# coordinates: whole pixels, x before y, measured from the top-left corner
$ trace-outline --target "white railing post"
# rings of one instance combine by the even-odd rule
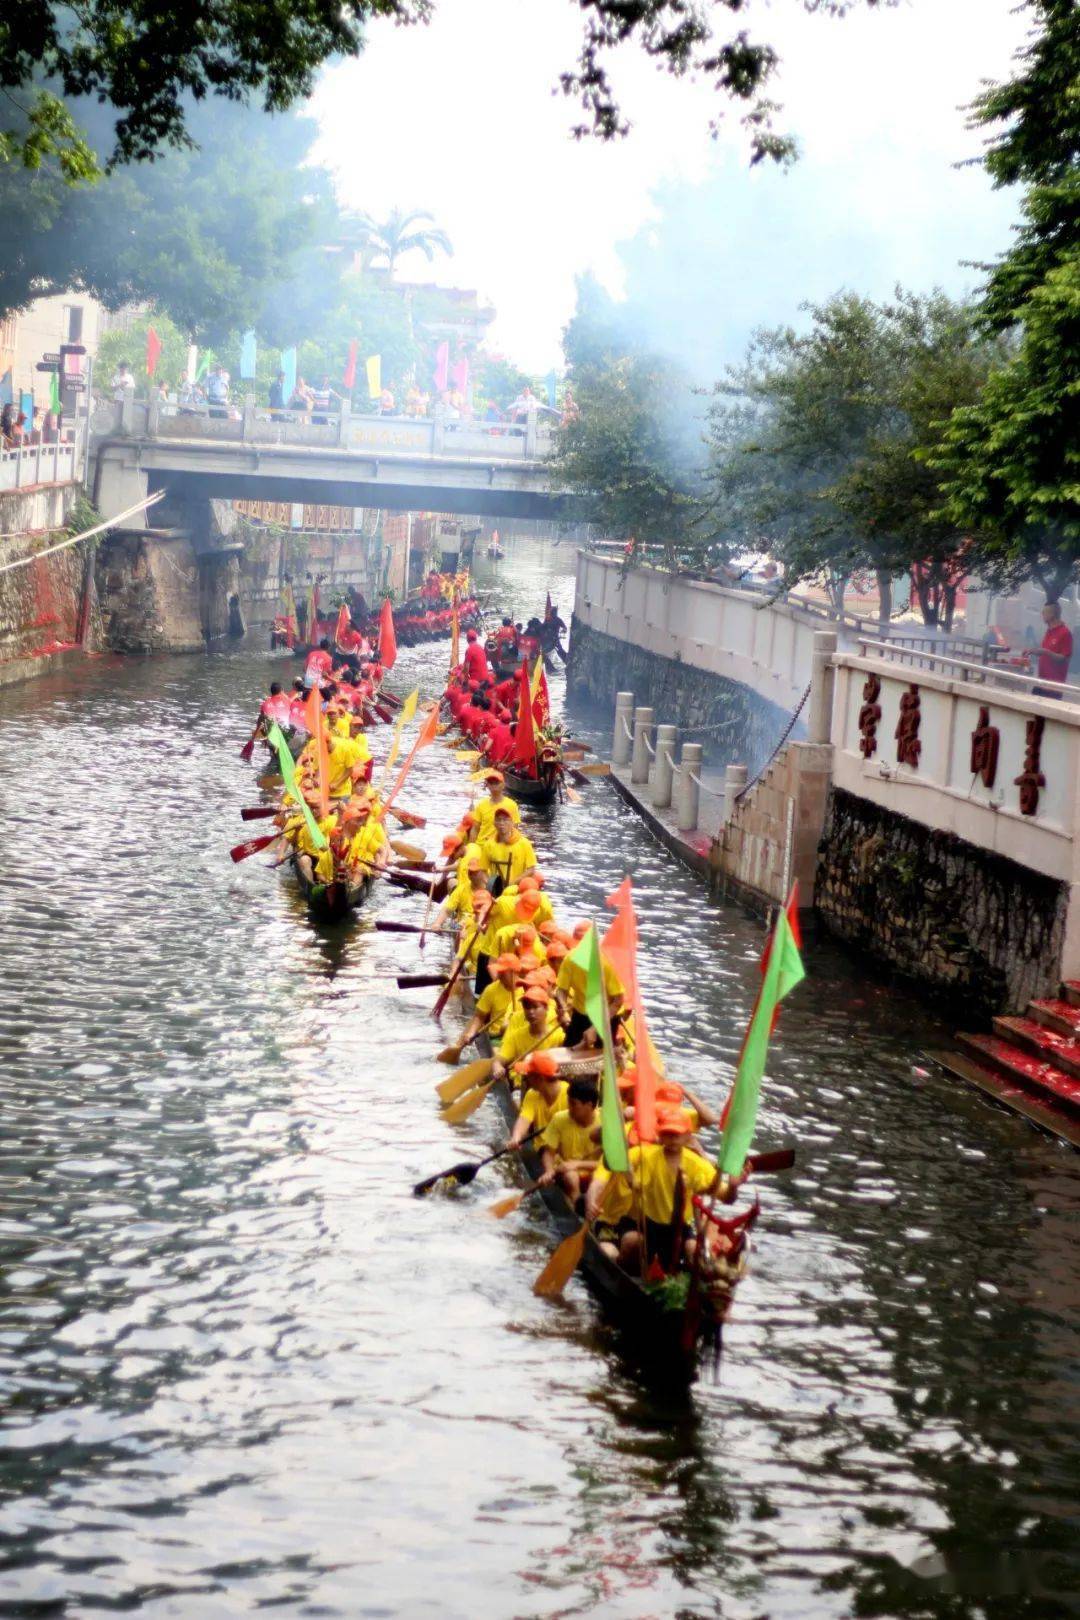
[[[837,633],[833,631],[814,631],[813,638],[810,693],[807,716],[807,729],[808,741],[813,744],[825,744],[831,740],[831,724],[835,676],[832,660],[837,648]]]
[[[677,745],[678,727],[673,724],[661,724],[656,727],[655,758],[652,786],[652,803],[657,809],[667,808],[672,802],[674,751]]]
[[[651,707],[639,706],[634,712],[633,735],[633,749],[631,763],[631,783],[638,784],[648,782],[650,770],[650,735],[653,723],[653,711]]]
[[[634,708],[634,696],[632,692],[619,692],[616,696],[614,731],[612,751],[612,763],[617,766],[625,766],[630,762],[632,742],[631,725]]]
[[[682,748],[681,761],[678,777],[678,793],[676,807],[677,830],[685,832],[697,830],[699,814],[699,778],[702,764],[703,744],[685,743]]]
[[[535,459],[537,454],[537,433],[538,411],[534,407],[526,412],[525,435],[525,459]]]
[[[723,817],[725,824],[730,823],[734,816],[739,795],[745,790],[748,778],[748,767],[743,764],[728,764],[725,769]]]
[[[255,415],[255,400],[253,394],[249,394],[244,397],[242,412],[242,442],[246,443],[254,440]]]
[[[338,429],[338,447],[348,445],[351,410],[351,400],[346,397],[341,399]]]

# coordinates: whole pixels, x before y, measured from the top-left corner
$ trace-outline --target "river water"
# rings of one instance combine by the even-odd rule
[[[561,1306],[535,1299],[529,1287],[552,1245],[539,1213],[495,1223],[483,1211],[509,1180],[494,1167],[458,1195],[414,1201],[413,1181],[501,1139],[491,1107],[454,1132],[437,1119],[431,991],[397,992],[391,975],[419,964],[413,939],[374,932],[374,915],[416,919],[420,902],[389,890],[344,933],[319,934],[283,876],[227,857],[258,790],[237,752],[274,664],[254,648],[234,655],[122,663],[105,658],[0,694],[4,855],[2,1012],[0,1614],[234,1616],[562,1617],[1053,1616],[1077,1612],[1079,1180],[1076,1157],[941,1077],[921,1073],[920,1048],[948,1035],[907,992],[861,977],[858,965],[822,943],[807,946],[808,981],[784,1007],[771,1063],[761,1145],[798,1144],[798,1170],[766,1184],[753,1270],[739,1291],[720,1378],[670,1406],[637,1382],[576,1282]],[[603,783],[532,830],[561,916],[593,916],[627,869],[634,873],[651,1021],[673,1071],[714,1101],[725,1091],[755,986],[761,925],[734,906],[712,906]],[[539,607],[548,581],[569,619],[568,550],[521,542],[493,586],[521,615]],[[465,769],[440,747],[422,756],[405,801],[429,815],[431,843],[466,804]],[[443,644],[403,654],[393,685],[441,684]]]

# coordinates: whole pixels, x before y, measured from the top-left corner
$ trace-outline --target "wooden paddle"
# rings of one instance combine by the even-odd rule
[[[583,803],[583,796],[576,789],[572,787],[564,779],[563,784],[563,790],[568,801],[574,805],[579,805]]]
[[[490,1206],[487,1212],[493,1218],[502,1219],[512,1213],[520,1207],[524,1200],[537,1191],[541,1185],[540,1181],[533,1181],[522,1190],[500,1200]]]
[[[375,930],[383,932],[409,934],[419,934],[422,930],[419,924],[400,922],[380,918],[375,921]],[[444,929],[428,929],[429,933],[438,933],[450,935],[456,937],[456,930],[443,928]]]
[[[403,826],[419,829],[424,828],[427,824],[426,817],[391,805],[388,809],[388,813],[395,817]]]
[[[444,1108],[444,1118],[451,1123],[458,1123],[466,1119],[481,1106],[494,1082],[490,1071],[494,1068],[495,1058],[475,1062],[458,1071],[436,1087],[438,1093],[462,1099]],[[517,1058],[512,1061],[517,1065],[541,1047],[551,1031],[547,1030]],[[463,1083],[464,1077],[471,1072],[477,1077]],[[487,1066],[488,1074],[480,1074],[481,1066]],[[463,1095],[471,1089],[475,1088],[470,1095]],[[450,1090],[457,1081],[456,1089]]]
[[[451,1103],[466,1092],[485,1082],[489,1079],[494,1062],[492,1058],[475,1060],[454,1073],[435,1087],[441,1102],[444,1106]]]
[[[411,865],[418,866],[428,861],[426,854],[422,849],[403,840],[390,839],[390,846],[401,859]]]
[[[478,920],[466,947],[458,956],[453,970],[445,986],[432,1009],[432,1015],[436,1020],[440,1017],[446,1006],[453,989],[465,966],[467,960],[477,939],[483,931],[490,911],[490,905],[485,911],[482,920]],[[422,929],[422,933],[428,931],[435,933],[435,929],[428,930]]]
[[[533,1286],[534,1294],[541,1297],[556,1297],[562,1294],[567,1282],[576,1270],[583,1255],[590,1222],[586,1219],[577,1231],[563,1241],[555,1250]]]
[[[240,758],[246,762],[249,762],[253,756],[256,732],[251,737],[240,751]]]
[[[276,842],[280,835],[277,832],[243,842],[230,849],[229,854],[234,863],[238,863],[261,850]]]
[[[516,1149],[508,1144],[478,1162],[462,1162],[434,1175],[415,1185],[413,1189],[414,1196],[423,1196],[442,1180],[452,1180],[463,1186],[469,1185],[475,1178],[480,1169]],[[541,1132],[535,1131],[523,1139],[522,1146],[533,1140]]]
[[[460,1043],[445,1046],[437,1055],[437,1061],[456,1064],[459,1062],[466,1043],[463,1039]],[[491,1021],[489,1017],[480,1027],[474,1036],[469,1039],[474,1040],[488,1028]]]
[[[260,788],[269,789],[283,785],[283,778],[280,772],[266,772],[257,779],[257,784]]]
[[[482,1082],[474,1083],[474,1087],[449,1105],[444,1107],[442,1117],[447,1123],[454,1124],[462,1123],[478,1110],[485,1100],[491,1088],[495,1082],[492,1076]]]
[[[260,807],[246,807],[241,809],[240,814],[242,820],[246,822],[261,819],[266,819],[276,815],[281,807],[277,806],[262,806]]]
[[[396,982],[399,989],[422,988],[441,986],[447,982],[447,976],[443,974],[416,974],[412,975],[400,975],[396,977]]]
[[[472,762],[482,757],[480,750],[457,750],[454,755],[455,759],[464,762]]]
[[[610,775],[611,771],[610,765],[605,762],[584,762],[574,766],[574,774],[578,776],[591,777],[600,777]]]

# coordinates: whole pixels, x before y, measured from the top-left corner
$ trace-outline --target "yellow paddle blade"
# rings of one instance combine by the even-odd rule
[[[487,1212],[490,1216],[496,1219],[504,1218],[519,1208],[525,1197],[525,1192],[518,1192],[502,1199],[490,1206]]]
[[[487,773],[487,766],[471,773],[468,779],[474,782],[483,779]]]
[[[390,844],[395,853],[408,863],[419,864],[427,859],[426,854],[422,849],[405,841],[391,839]]]
[[[455,751],[455,759],[465,762],[477,760],[481,757],[480,750],[464,749]]]
[[[445,1080],[439,1083],[436,1088],[441,1102],[446,1105],[473,1088],[487,1081],[490,1077],[493,1064],[493,1059],[479,1059],[457,1070]]]
[[[583,801],[582,794],[568,784],[564,782],[563,786],[568,802],[574,805],[580,805]]]
[[[443,1117],[448,1123],[455,1124],[460,1123],[469,1118],[483,1104],[494,1081],[489,1080],[444,1108]]]
[[[445,1063],[457,1064],[460,1060],[463,1049],[463,1045],[448,1045],[441,1050],[437,1055],[437,1061]]]
[[[560,1295],[579,1264],[583,1254],[589,1222],[584,1222],[576,1232],[562,1242],[553,1253],[544,1269],[533,1284],[533,1294],[544,1297],[556,1297]]]

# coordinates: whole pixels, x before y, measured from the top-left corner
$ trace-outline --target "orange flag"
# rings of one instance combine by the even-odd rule
[[[385,670],[391,669],[396,661],[397,648],[390,597],[384,599],[380,617],[379,642],[379,662]]]
[[[404,782],[419,751],[433,742],[436,738],[438,725],[438,704],[431,711],[421,728],[411,749],[384,804],[382,813],[383,818]]]
[[[527,660],[523,659],[520,670],[520,696],[519,711],[510,763],[520,764],[528,775],[536,775],[536,747],[531,693]]]
[[[602,941],[602,954],[614,969],[625,988],[627,1004],[634,1017],[635,1053],[635,1125],[641,1141],[654,1141],[656,1136],[656,1108],[655,1095],[659,1077],[647,1026],[637,973],[637,920],[633,905],[631,880],[628,875],[605,903],[617,912]]]
[[[305,724],[310,734],[316,741],[316,753],[318,768],[318,780],[320,811],[320,817],[326,817],[329,812],[329,767],[327,741],[321,706],[321,698],[319,687],[313,686],[305,703]]]

